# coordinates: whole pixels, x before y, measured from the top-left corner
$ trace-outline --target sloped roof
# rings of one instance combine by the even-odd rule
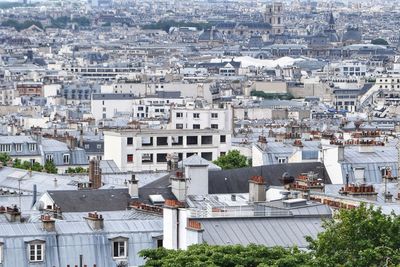
[[[69,190],[49,191],[47,192],[54,201],[56,205],[60,207],[62,212],[79,212],[102,211],[111,211],[124,210],[126,209],[131,198],[128,192],[127,188],[123,189],[109,189],[87,190]]]
[[[331,182],[323,164],[319,162],[312,162],[310,163],[297,163],[279,164],[254,167],[209,172],[209,194],[247,193],[249,190],[248,180],[253,176],[260,175],[264,177],[267,185],[270,186],[282,186],[281,177],[286,172],[291,176],[296,177],[302,173],[305,173],[311,171],[318,173],[321,178],[325,178],[325,183],[331,184]]]
[[[184,166],[203,165],[207,165],[209,170],[221,170],[221,167],[203,158],[196,154],[193,155],[187,158],[183,159],[183,164]],[[179,168],[180,167],[182,167],[182,161],[178,163]]]
[[[211,245],[225,245],[240,244],[245,245],[252,244],[259,244],[271,247],[276,246],[291,247],[295,245],[301,248],[308,248],[308,243],[305,239],[306,235],[315,238],[318,233],[322,231],[322,220],[319,218],[282,218],[249,218],[223,219],[199,219],[204,230],[203,237],[203,241]]]

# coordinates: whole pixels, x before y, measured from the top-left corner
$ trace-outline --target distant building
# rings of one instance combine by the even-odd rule
[[[161,129],[125,129],[127,130],[104,131],[104,160],[114,160],[117,165],[122,171],[167,170],[167,157],[169,154],[176,153],[180,159],[184,159],[192,155],[196,154],[208,160],[216,160],[219,156],[224,154],[229,151],[231,144],[231,134],[223,129],[218,130],[216,129],[175,129],[171,130]]]
[[[276,35],[278,35],[283,34],[285,30],[284,19],[284,7],[282,2],[274,2],[271,4],[267,4],[264,16],[264,21],[272,26],[272,33]]]

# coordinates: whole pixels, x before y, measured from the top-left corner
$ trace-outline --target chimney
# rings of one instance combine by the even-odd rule
[[[104,227],[104,222],[103,218],[101,214],[99,214],[95,211],[96,212],[92,212],[88,213],[88,216],[84,218],[92,230],[102,230]]]
[[[55,230],[55,220],[48,214],[44,214],[46,215],[41,215],[41,220],[43,225],[43,229],[48,232],[54,232]]]
[[[14,205],[14,206],[6,208],[6,217],[9,222],[14,222],[21,221],[21,213],[17,205]]]
[[[31,208],[34,207],[35,203],[36,205],[37,199],[37,186],[35,183],[33,186],[33,190],[32,201]]]
[[[186,179],[184,176],[183,172],[179,171],[176,171],[176,174],[171,176],[170,181],[171,179],[171,188],[172,192],[178,201],[185,201],[186,199],[186,192],[187,194],[186,185]]]
[[[182,203],[176,200],[166,199],[165,204],[163,210],[163,238],[164,236],[163,244],[164,248],[169,249],[176,249],[180,248],[179,242],[180,238],[179,237],[180,215],[179,208],[182,207]]]
[[[74,150],[76,147],[76,142],[77,142],[75,137],[71,136],[68,135],[66,138],[66,142],[68,147],[70,150]]]
[[[281,191],[280,193],[282,196],[282,200],[288,200],[289,198],[289,196],[290,192],[288,191]]]
[[[101,187],[102,186],[101,175],[101,170],[99,165],[99,161],[96,159],[91,159],[89,163],[89,180],[92,189],[97,189]]]
[[[344,145],[342,144],[341,143],[338,147],[338,161],[340,162],[344,161]]]
[[[261,176],[253,176],[249,181],[249,202],[262,202],[266,201],[266,197],[265,186],[266,184],[264,178]]]
[[[179,157],[176,153],[172,153],[167,155],[167,170],[170,171],[176,171],[178,169],[178,165]],[[182,163],[183,165],[183,162]]]
[[[132,179],[128,181],[128,187],[129,193],[132,199],[133,198],[137,198],[139,197],[138,180],[136,180],[135,175],[136,174],[132,174],[131,178]]]
[[[80,130],[79,143],[79,147],[83,148],[84,146],[83,131],[82,127]]]

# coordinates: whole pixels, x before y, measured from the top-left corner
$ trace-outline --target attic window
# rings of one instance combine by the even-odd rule
[[[63,163],[65,164],[69,164],[70,162],[70,155],[68,154],[64,154],[63,157]]]
[[[128,240],[127,238],[119,237],[112,240],[112,254],[114,259],[120,259],[127,258],[128,244]]]
[[[28,244],[28,253],[29,261],[32,262],[40,262],[44,261],[44,252],[45,246],[44,242],[33,241],[29,243]]]

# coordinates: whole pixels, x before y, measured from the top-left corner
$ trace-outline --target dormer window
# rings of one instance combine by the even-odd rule
[[[44,261],[45,249],[45,245],[44,241],[33,241],[28,243],[28,248],[27,246],[28,252],[28,258],[30,262],[42,262]]]
[[[16,152],[21,152],[22,150],[22,144],[15,144],[15,148]]]
[[[54,157],[53,154],[46,154],[46,162],[49,161],[51,161],[52,162]]]
[[[28,147],[29,151],[36,151],[36,144],[35,143],[31,143],[27,145],[29,146]]]
[[[112,239],[112,255],[114,259],[122,259],[127,258],[128,254],[128,238],[120,237]]]
[[[68,154],[64,154],[63,157],[63,163],[65,164],[69,164],[70,162],[70,155]]]

